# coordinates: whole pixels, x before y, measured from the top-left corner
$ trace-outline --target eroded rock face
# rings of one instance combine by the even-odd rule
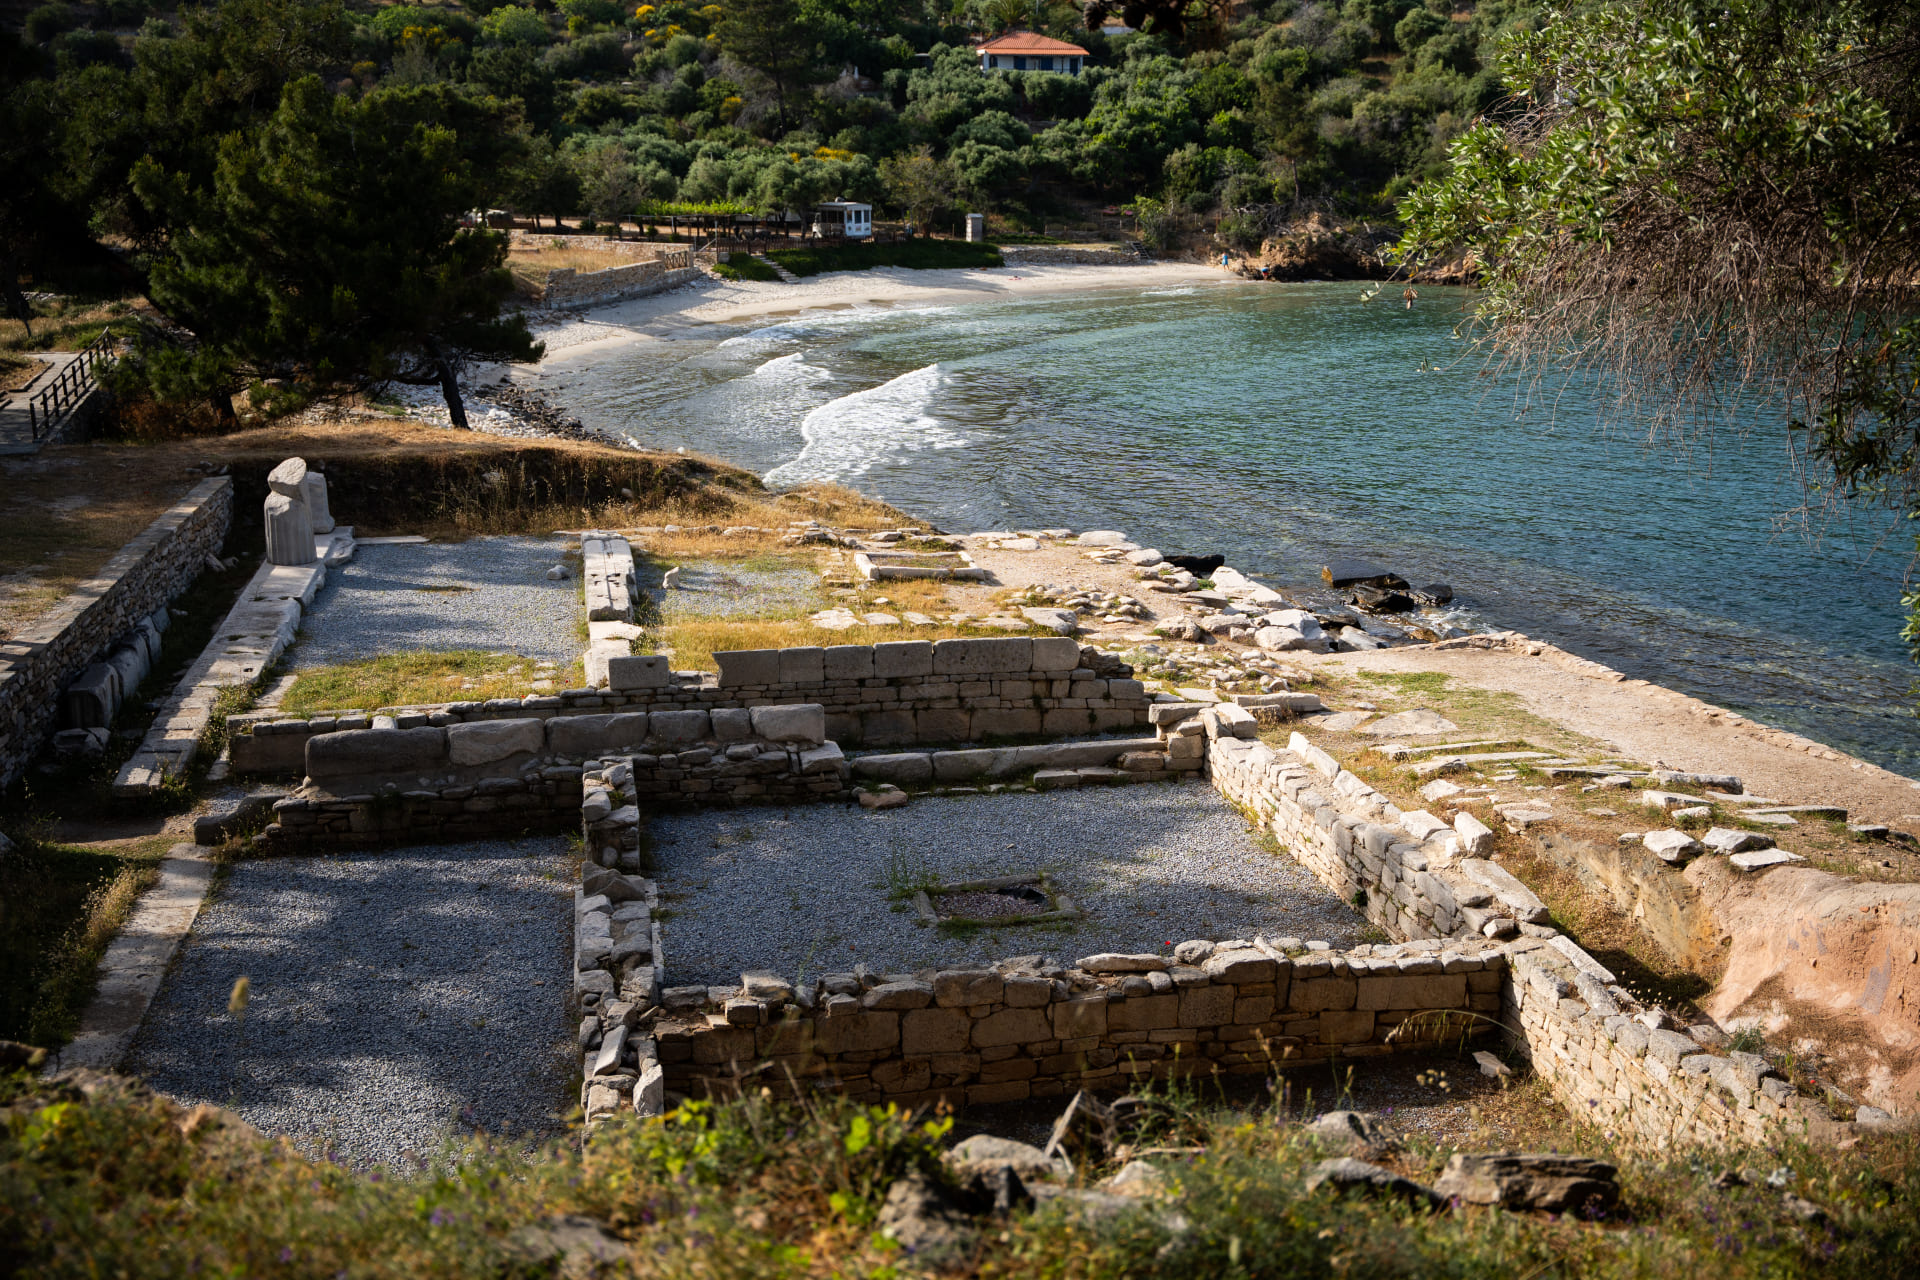
[[[1522,1154],[1500,1153],[1481,1155],[1454,1154],[1433,1189],[1444,1198],[1457,1197],[1466,1203],[1555,1212],[1604,1211],[1618,1202],[1617,1169],[1611,1164],[1582,1157],[1554,1154]]]
[[[1805,866],[1777,866],[1758,873],[1741,872],[1717,858],[1696,860],[1685,873],[1719,932],[1730,939],[1724,976],[1703,1007],[1719,1024],[1753,1020],[1773,1035],[1815,1036],[1851,1079],[1846,1086],[1863,1101],[1905,1116],[1920,1088],[1920,884],[1860,882]]]

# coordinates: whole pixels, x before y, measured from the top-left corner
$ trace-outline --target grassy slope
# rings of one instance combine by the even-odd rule
[[[1092,1222],[1061,1204],[989,1223],[970,1248],[943,1264],[906,1257],[874,1228],[889,1183],[915,1166],[934,1173],[949,1123],[819,1097],[803,1107],[754,1096],[735,1104],[689,1106],[661,1121],[612,1123],[582,1151],[576,1139],[531,1152],[477,1141],[391,1178],[312,1164],[204,1110],[191,1116],[148,1098],[57,1099],[44,1086],[0,1115],[0,1271],[47,1277],[112,1275],[389,1276],[553,1275],[515,1237],[528,1224],[571,1213],[605,1224],[631,1262],[598,1274],[721,1277],[957,1275],[1115,1277],[1274,1276],[1541,1276],[1888,1277],[1905,1273],[1920,1252],[1920,1168],[1914,1135],[1872,1139],[1845,1153],[1793,1147],[1720,1153],[1673,1151],[1622,1159],[1623,1201],[1603,1215],[1515,1214],[1466,1206],[1432,1215],[1388,1201],[1302,1192],[1302,1173],[1329,1150],[1271,1113],[1213,1112],[1174,1096],[1139,1143],[1188,1151],[1159,1158],[1184,1225],[1150,1203]],[[1449,1153],[1416,1139],[1389,1164],[1430,1182]],[[1613,1157],[1604,1136],[1569,1128],[1558,1147]],[[1755,1172],[1746,1185],[1715,1187],[1719,1171],[1743,1165]],[[1820,1206],[1811,1220],[1783,1192]],[[1109,1164],[1082,1170],[1085,1183],[1113,1170]],[[1765,1171],[1780,1168],[1785,1187],[1767,1186]]]

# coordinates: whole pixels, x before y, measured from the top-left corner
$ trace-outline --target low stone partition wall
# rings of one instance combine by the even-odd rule
[[[273,806],[274,822],[263,831],[262,844],[275,850],[478,838],[510,831],[568,827],[594,810],[583,807],[583,774],[610,756],[624,756],[622,817],[635,827],[630,841],[599,839],[589,849],[614,848],[608,863],[637,860],[637,804],[643,796],[651,806],[795,801],[847,795],[847,764],[837,745],[823,740],[824,714],[814,706],[500,720],[405,727],[384,716],[370,727],[339,730],[306,741],[305,784]]]
[[[1140,680],[1100,677],[1104,655],[1067,637],[959,639],[716,653],[718,693],[747,703],[817,701],[827,709],[829,735],[843,744],[885,745],[1039,735],[1072,736],[1146,724],[1148,697]]]
[[[796,987],[773,974],[744,974],[740,988],[666,987],[652,1033],[667,1087],[691,1097],[765,1087],[779,1094],[820,1087],[870,1101],[989,1103],[1056,1097],[1080,1088],[1121,1088],[1145,1078],[1268,1074],[1290,1063],[1421,1050],[1477,1032],[1466,1011],[1496,1012],[1506,960],[1498,945],[1482,940],[1444,951],[1438,942],[1363,948],[1347,953],[1303,950],[1297,939],[1188,942],[1163,955],[1095,955],[1063,967],[1016,959],[988,968],[908,974],[833,973]]]
[[[97,573],[18,636],[0,642],[0,788],[10,783],[38,752],[53,727],[66,687],[188,586],[225,541],[231,524],[233,489],[231,477],[219,476],[202,481],[117,553]],[[112,690],[119,675],[105,672],[98,677]],[[114,702],[134,691],[121,687]]]
[[[827,716],[826,738],[845,745],[877,746],[972,741],[995,737],[1083,735],[1145,725],[1149,703],[1141,681],[1095,675],[1112,667],[1106,656],[1065,637],[964,639],[717,653],[720,673],[666,672],[658,658],[611,659],[609,688],[569,690],[559,694],[391,709],[397,727],[447,726],[501,719],[590,717],[615,712],[638,714],[680,710],[703,712],[771,705],[819,704]],[[365,709],[294,717],[277,712],[240,713],[227,719],[232,769],[240,774],[299,775],[310,738],[370,725]]]

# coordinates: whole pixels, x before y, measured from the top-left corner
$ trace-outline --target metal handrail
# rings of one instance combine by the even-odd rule
[[[49,386],[29,399],[28,406],[31,437],[36,444],[52,434],[60,424],[96,387],[98,366],[110,356],[111,327],[105,329],[62,369]]]

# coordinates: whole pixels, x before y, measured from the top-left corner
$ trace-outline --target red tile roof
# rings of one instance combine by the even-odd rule
[[[1087,51],[1079,46],[1029,32],[1011,32],[1005,35],[977,46],[978,51],[1000,54],[1080,55],[1086,57]]]

